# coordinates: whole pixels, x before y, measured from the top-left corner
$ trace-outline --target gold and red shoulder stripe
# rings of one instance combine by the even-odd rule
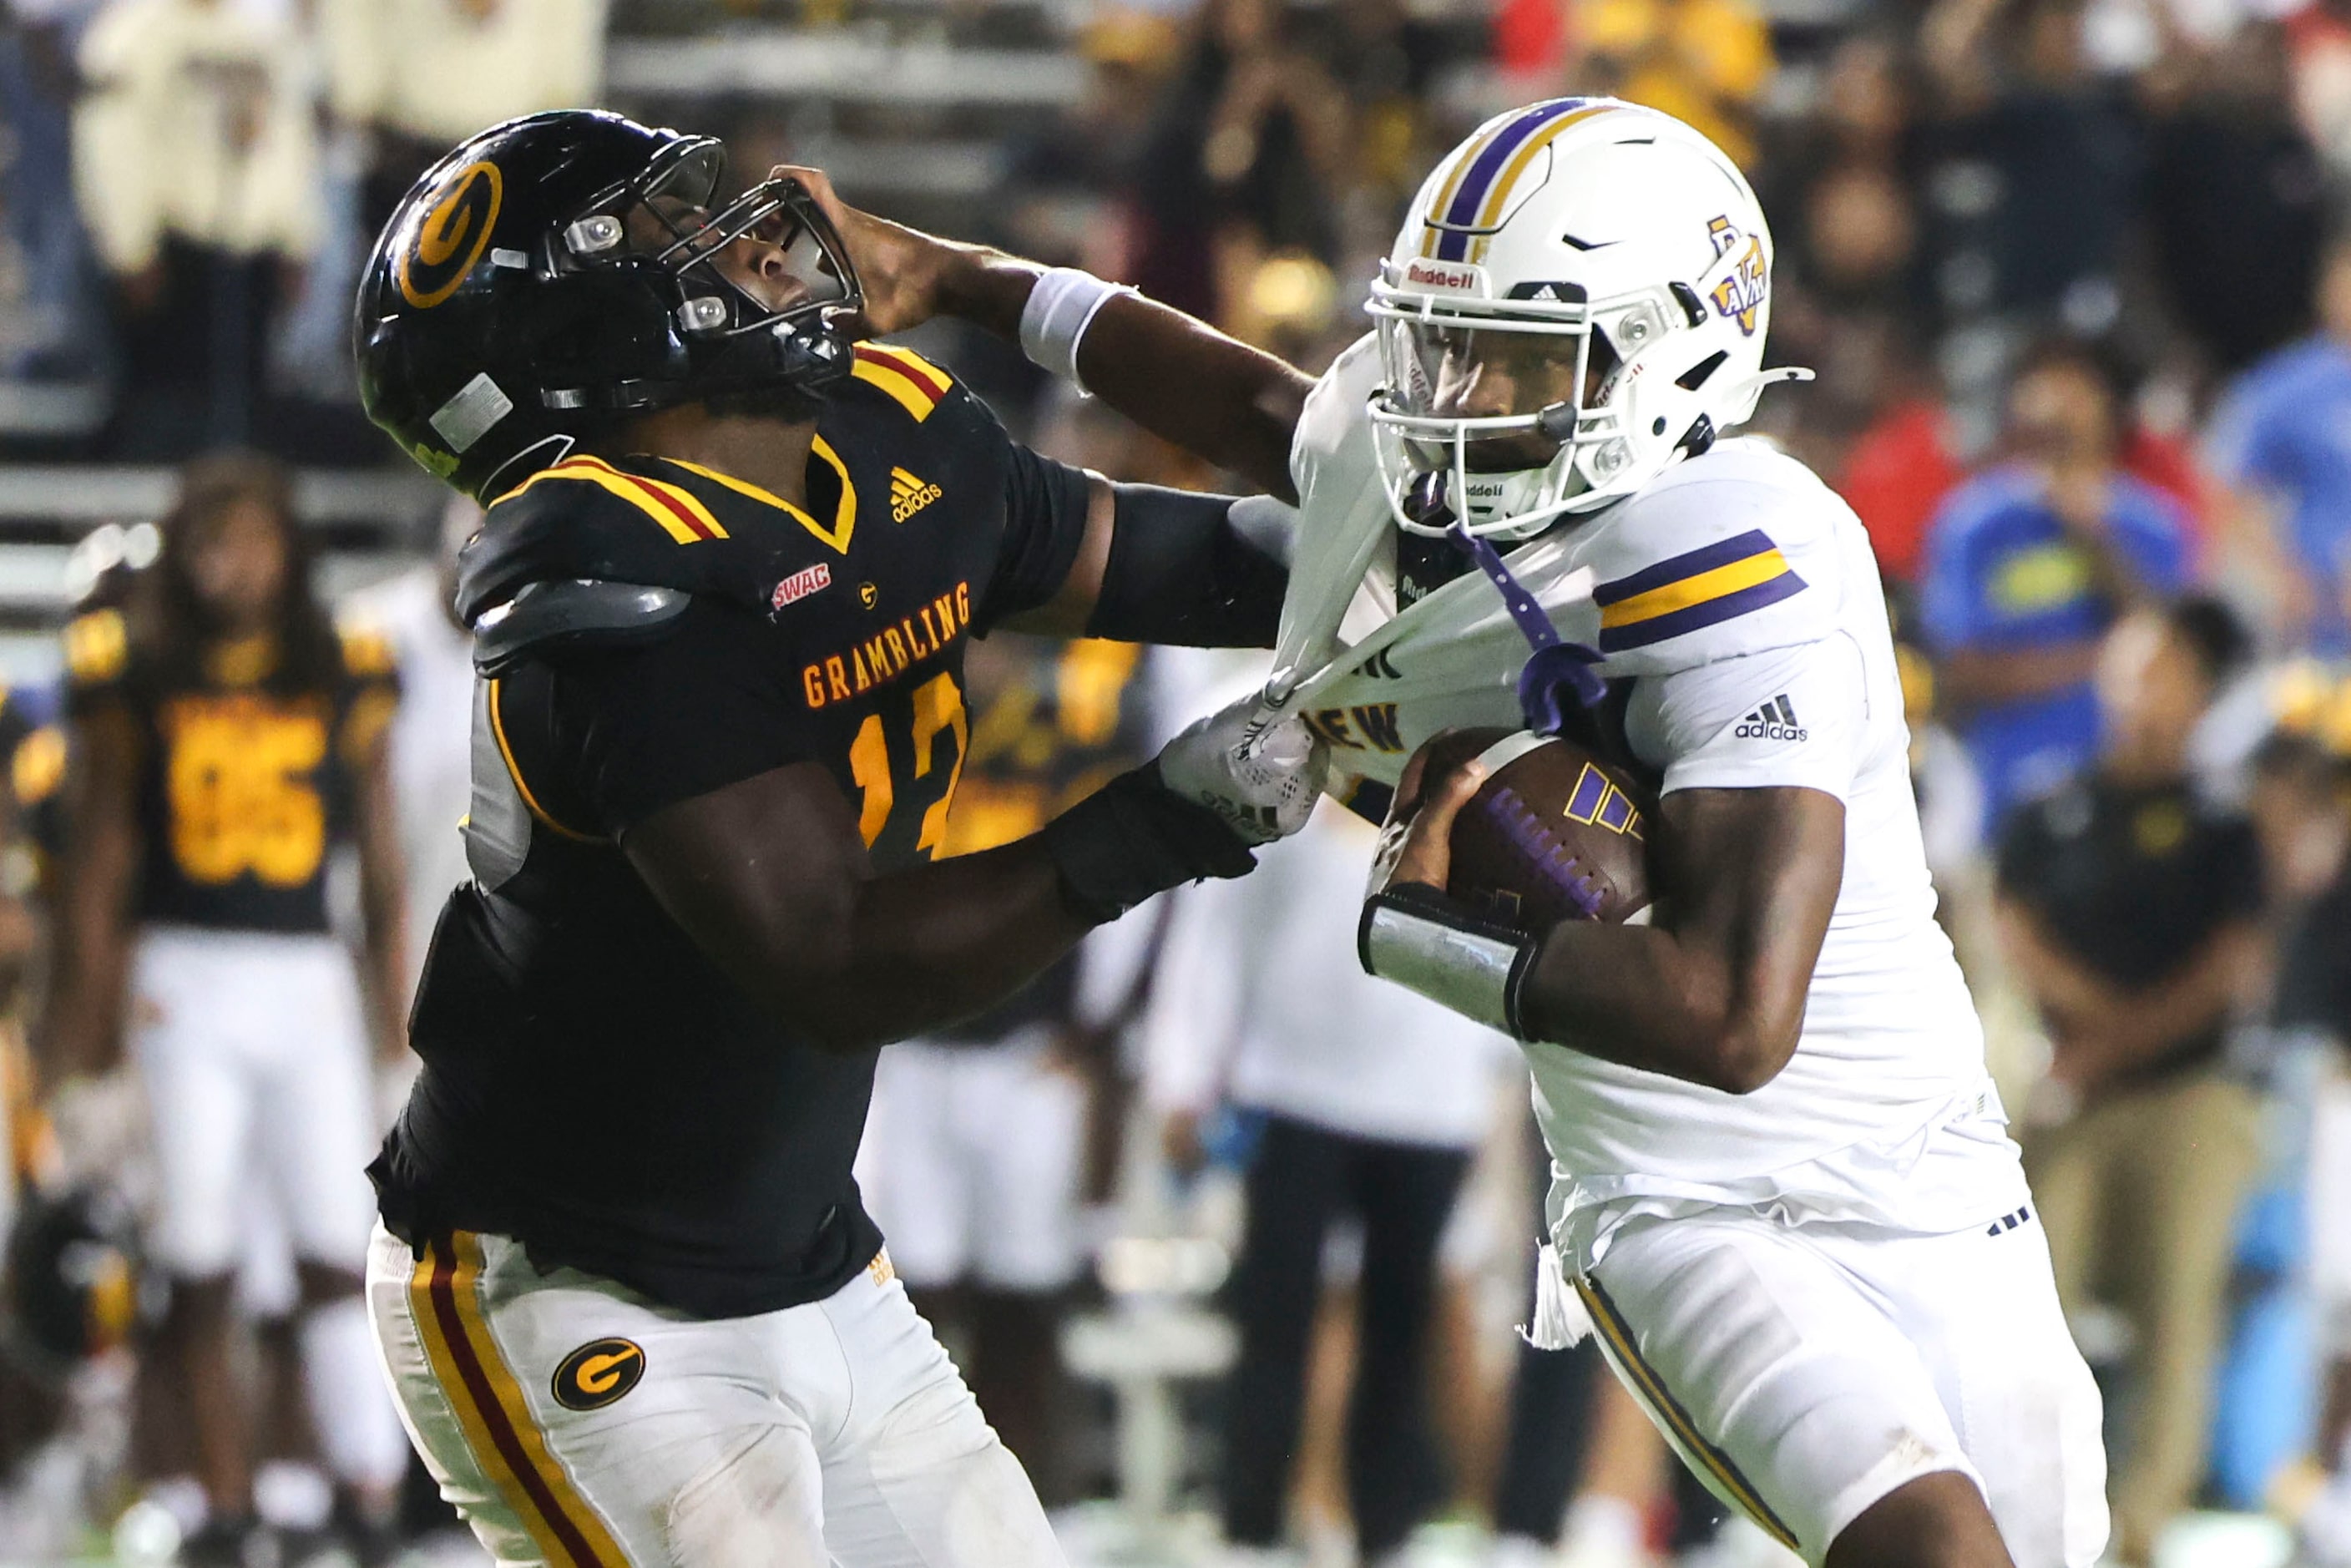
[[[545,482],[559,481],[591,484],[643,510],[679,544],[729,538],[726,530],[702,502],[681,486],[621,471],[600,458],[580,454],[540,472],[491,503],[495,507],[514,499]]]
[[[945,371],[910,350],[891,345],[864,343],[856,345],[852,376],[877,388],[903,405],[917,423],[926,420],[953,384]]]

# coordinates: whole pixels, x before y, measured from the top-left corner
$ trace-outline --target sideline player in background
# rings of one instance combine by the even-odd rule
[[[374,1167],[383,1220],[369,1266],[371,1312],[413,1436],[448,1495],[502,1563],[1051,1567],[1061,1556],[1033,1492],[904,1294],[851,1176],[881,1043],[944,1029],[1004,998],[1124,909],[1182,882],[1248,872],[1252,846],[1300,826],[1320,789],[1322,751],[1290,725],[1243,758],[1252,711],[1215,715],[1026,837],[934,864],[972,737],[962,678],[967,641],[996,627],[1134,641],[1269,643],[1285,577],[1242,502],[1112,483],[1021,449],[948,373],[904,350],[852,346],[851,316],[886,332],[909,316],[886,275],[873,294],[802,183],[781,174],[721,202],[717,142],[580,110],[532,116],[480,133],[427,173],[389,225],[364,272],[354,331],[368,412],[422,462],[488,506],[460,567],[459,610],[477,634],[472,871],[442,915],[413,1022],[423,1071]],[[1301,394],[1297,373],[1171,312],[1133,307],[1135,329],[1195,351],[1203,383],[1161,391],[1159,427],[1279,481],[1281,444],[1240,447],[1214,411]],[[1029,305],[1026,287],[998,301],[1008,331]]]
[[[362,1167],[371,1134],[369,1040],[383,1058],[402,1049],[401,866],[381,739],[397,701],[380,649],[340,638],[315,599],[287,475],[266,459],[232,453],[191,464],[162,528],[162,554],[123,606],[74,621],[66,633],[71,750],[55,972],[41,1064],[50,1082],[105,1070],[128,1039],[152,1116],[159,1194],[147,1249],[172,1281],[161,1345],[183,1379],[210,1515],[183,1549],[189,1563],[241,1563],[255,1542],[247,1413],[234,1366],[232,1284],[246,1236],[243,1205],[258,1179],[285,1221],[298,1256],[303,1356],[315,1423],[355,1535],[371,1554],[386,1544],[389,1507],[405,1459],[369,1338],[360,1285],[369,1220]],[[329,931],[325,877],[330,852],[346,841],[358,847],[366,951],[363,975]]]

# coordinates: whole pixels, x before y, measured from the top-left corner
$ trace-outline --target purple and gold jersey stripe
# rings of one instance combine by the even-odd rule
[[[1462,158],[1425,218],[1424,255],[1434,259],[1465,261],[1473,238],[1481,238],[1499,223],[1511,188],[1540,149],[1566,129],[1604,111],[1614,105],[1581,99],[1559,99],[1534,106],[1506,120],[1488,135],[1480,147]]]
[[[1594,601],[1602,609],[1600,649],[1604,653],[1642,647],[1716,624],[1787,599],[1806,587],[1771,539],[1761,530],[1751,530],[1656,564],[1595,589]]]

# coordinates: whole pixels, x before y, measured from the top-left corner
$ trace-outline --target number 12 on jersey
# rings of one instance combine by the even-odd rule
[[[968,722],[962,695],[951,674],[942,672],[915,690],[912,699],[912,722],[904,760],[911,760],[910,783],[941,779],[943,783],[924,807],[915,850],[927,859],[945,838],[947,817],[968,747]],[[893,775],[893,749],[885,732],[884,715],[876,713],[866,716],[849,749],[852,775],[862,795],[859,825],[862,838],[869,849],[883,836],[898,804],[898,786]],[[952,731],[955,756],[943,766],[938,752],[941,735]]]

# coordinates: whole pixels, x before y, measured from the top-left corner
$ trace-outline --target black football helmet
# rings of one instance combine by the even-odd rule
[[[12,1343],[41,1371],[60,1372],[123,1343],[137,1317],[139,1265],[134,1228],[125,1204],[106,1190],[83,1186],[55,1194],[27,1191],[9,1237],[5,1256],[6,1326]]]
[[[391,218],[365,266],[355,308],[354,345],[365,409],[422,465],[462,491],[486,500],[564,458],[578,438],[611,420],[695,402],[807,418],[853,363],[841,320],[862,305],[861,284],[835,228],[797,181],[768,180],[713,211],[726,154],[716,139],[646,127],[611,112],[564,110],[516,119],[471,137],[424,173]],[[748,235],[778,246],[796,292],[778,308],[752,298],[713,264],[724,248]]]

